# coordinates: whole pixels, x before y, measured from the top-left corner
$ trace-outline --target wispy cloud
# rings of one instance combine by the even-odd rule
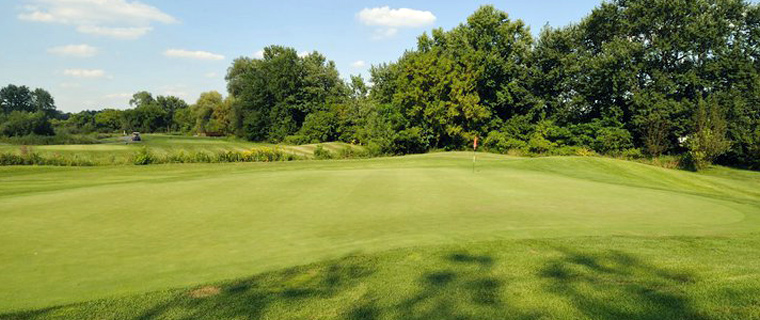
[[[225,57],[222,55],[204,51],[192,51],[180,49],[169,49],[164,52],[164,55],[168,57],[187,58],[191,59],[204,60],[224,60]]]
[[[18,18],[25,21],[49,23],[56,23],[75,26],[77,31],[81,33],[125,39],[137,39],[152,30],[151,24],[156,22],[168,24],[178,22],[177,19],[155,7],[137,1],[117,0],[26,0],[30,4],[23,7],[23,12],[18,14]]]
[[[101,78],[106,75],[104,70],[98,69],[64,69],[64,75],[79,78]]]
[[[77,31],[81,33],[93,35],[110,37],[120,39],[132,40],[137,39],[143,36],[152,30],[152,27],[112,27],[90,26],[77,26]]]
[[[48,49],[48,53],[64,56],[83,57],[90,57],[94,56],[98,53],[98,49],[92,46],[85,44],[81,44],[79,45],[70,45],[53,47]]]

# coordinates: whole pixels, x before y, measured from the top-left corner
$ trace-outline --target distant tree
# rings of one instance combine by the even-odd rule
[[[0,135],[9,136],[23,136],[32,134],[43,135],[54,135],[54,131],[49,120],[48,120],[43,112],[36,112],[12,111],[7,115],[5,120],[0,125]]]
[[[217,126],[212,123],[214,114],[214,110],[219,109],[224,103],[222,95],[216,91],[202,92],[196,103],[191,108],[195,121],[194,130],[199,133],[216,132]]]
[[[0,107],[2,107],[2,111],[7,114],[14,111],[31,112],[35,112],[34,97],[32,92],[27,86],[18,86],[11,84],[0,89]]]
[[[120,110],[110,109],[105,109],[95,114],[95,125],[98,131],[103,132],[115,132],[124,129],[123,122],[124,112]]]
[[[152,95],[152,94],[146,91],[139,91],[133,95],[129,102],[130,106],[137,107],[150,104],[155,102],[155,100]]]
[[[59,113],[56,108],[54,99],[48,91],[38,88],[33,91],[32,96],[32,104],[35,112],[42,112],[50,119],[58,117]]]
[[[239,58],[234,61],[227,73],[228,91],[235,100],[235,122],[238,127],[237,134],[252,140],[261,140],[280,141],[299,130],[308,114],[329,109],[330,105],[343,101],[348,95],[346,86],[340,78],[334,63],[316,52],[300,57],[295,49],[278,46],[271,46],[264,49],[264,59]]]

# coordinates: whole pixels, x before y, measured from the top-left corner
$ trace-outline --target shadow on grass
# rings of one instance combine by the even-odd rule
[[[607,251],[600,253],[585,253],[564,248],[560,248],[561,257],[548,261],[540,272],[540,277],[549,280],[548,291],[569,304],[588,318],[597,319],[636,319],[651,320],[674,319],[688,319],[697,320],[706,318],[695,310],[684,289],[697,280],[690,272],[677,271],[653,265],[632,255],[617,251]]]
[[[350,256],[327,265],[307,266],[289,269],[281,273],[269,274],[242,281],[218,288],[218,293],[207,296],[193,294],[205,288],[197,289],[153,308],[134,318],[136,320],[162,319],[166,318],[177,319],[257,319],[261,317],[270,305],[282,303],[293,303],[313,299],[328,299],[355,286],[364,278],[372,274],[374,270]]]
[[[635,256],[618,251],[586,252],[563,248],[547,248],[544,254],[521,261],[516,269],[504,267],[505,262],[490,255],[461,252],[446,252],[429,255],[430,260],[420,264],[420,270],[399,269],[399,272],[410,272],[414,283],[400,283],[398,279],[375,275],[377,264],[396,263],[366,256],[349,257],[328,263],[293,268],[223,285],[202,287],[191,290],[178,290],[153,298],[149,295],[134,297],[116,304],[110,314],[100,313],[112,309],[90,304],[98,314],[84,313],[95,318],[140,320],[163,319],[287,319],[312,318],[304,315],[317,315],[321,318],[359,320],[400,319],[408,320],[425,319],[578,319],[690,319],[699,320],[709,318],[696,311],[685,292],[696,280],[692,274],[651,264]],[[14,315],[6,319],[38,319],[59,318],[67,306]]]

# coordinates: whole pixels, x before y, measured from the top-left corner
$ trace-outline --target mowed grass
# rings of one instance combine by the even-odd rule
[[[264,143],[256,143],[234,138],[195,137],[189,136],[161,134],[142,134],[143,141],[138,143],[125,143],[124,137],[117,137],[105,139],[99,144],[75,145],[49,145],[23,146],[4,144],[0,144],[0,152],[21,153],[23,148],[28,152],[34,152],[46,158],[55,157],[61,157],[69,159],[82,159],[94,164],[131,164],[133,155],[144,147],[149,148],[150,152],[158,156],[180,153],[200,153],[215,154],[228,151],[247,151],[264,148],[276,149],[299,156],[308,158],[312,156],[318,144],[313,144],[297,146],[289,145],[280,145]],[[337,142],[320,144],[326,149],[336,154],[342,149],[349,148],[362,151],[363,147]]]
[[[226,319],[419,319],[564,318],[619,319],[624,318],[657,319],[760,318],[760,234],[760,174],[721,168],[698,174],[603,158],[515,158],[481,153],[476,173],[472,173],[471,153],[439,153],[384,159],[240,164],[127,166],[79,168],[43,167],[2,167],[0,175],[0,313],[45,308],[40,311],[9,315],[5,318]]]

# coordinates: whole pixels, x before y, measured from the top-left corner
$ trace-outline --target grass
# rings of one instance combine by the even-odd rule
[[[200,153],[214,155],[221,152],[234,151],[240,152],[255,149],[270,149],[274,148],[293,155],[310,158],[318,145],[306,145],[298,146],[255,143],[233,138],[219,138],[201,137],[161,134],[142,134],[143,142],[127,144],[122,137],[114,137],[101,140],[99,144],[73,144],[22,146],[9,144],[0,144],[0,153],[23,154],[32,152],[46,159],[59,159],[63,163],[98,165],[115,165],[132,164],[134,155],[143,147],[148,147],[152,153],[159,157],[167,157],[173,155]],[[350,148],[356,150],[363,150],[362,147],[343,143],[334,142],[330,143],[322,143],[323,147],[337,155],[341,149]]]
[[[32,312],[7,314],[8,319],[102,318],[107,319],[259,319],[489,319],[493,318],[640,319],[760,319],[760,255],[756,254],[760,238],[760,174],[721,168],[699,174],[604,158],[553,157],[528,159],[481,153],[476,174],[472,174],[471,153],[438,153],[394,158],[309,162],[87,167],[0,167],[0,313],[38,309]]]

